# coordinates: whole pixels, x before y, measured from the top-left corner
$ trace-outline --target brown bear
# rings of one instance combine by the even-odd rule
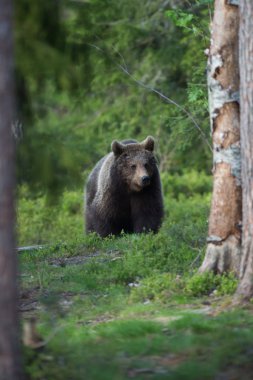
[[[149,136],[143,142],[139,143],[135,140],[113,141],[111,146],[112,152],[108,154],[98,162],[89,176],[86,189],[86,232],[96,232],[102,237],[119,234],[123,231],[127,233],[138,233],[151,231],[157,232],[161,224],[163,216],[163,202],[160,178],[156,160],[153,153],[154,147],[154,139]]]

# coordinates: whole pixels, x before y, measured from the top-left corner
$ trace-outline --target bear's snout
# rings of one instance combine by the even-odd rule
[[[150,177],[148,176],[144,176],[141,178],[142,186],[144,187],[149,185],[150,183]]]

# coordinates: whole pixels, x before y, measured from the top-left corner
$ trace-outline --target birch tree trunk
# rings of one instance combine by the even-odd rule
[[[232,271],[239,275],[241,251],[241,222],[242,218],[240,150],[239,107],[239,76],[238,53],[239,12],[236,0],[215,0],[215,7],[211,33],[211,43],[208,62],[208,79],[210,114],[211,127],[213,143],[213,191],[208,233],[206,254],[199,272],[210,271],[221,273]]]
[[[12,0],[0,0],[0,314],[0,380],[20,380],[21,378],[19,355],[18,317],[17,308],[17,291],[16,280],[17,276],[14,231],[15,214],[14,201],[15,184],[14,167],[14,145],[11,128],[14,108],[13,101],[14,97],[13,66],[12,29]]]
[[[240,276],[241,280],[236,293],[246,299],[253,297],[253,54],[253,4],[252,0],[240,0],[240,31],[239,36],[240,44],[240,70],[241,84],[240,88],[241,110],[241,139],[242,149],[241,148],[242,163],[243,204],[243,222],[242,245],[242,258]]]

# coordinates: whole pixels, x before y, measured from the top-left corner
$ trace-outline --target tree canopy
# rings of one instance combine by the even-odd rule
[[[154,1],[146,3],[121,0],[106,1],[102,0],[82,1],[38,1],[18,0],[16,4],[16,70],[19,111],[16,134],[20,136],[18,164],[19,182],[28,184],[34,190],[57,193],[63,188],[81,184],[82,172],[89,168],[108,151],[112,139],[136,138],[141,140],[148,134],[152,134],[159,141],[161,170],[177,172],[187,167],[208,170],[211,156],[206,142],[197,128],[201,128],[207,139],[209,134],[205,71],[206,61],[204,50],[208,45],[208,1]],[[193,115],[198,126],[186,115],[185,109]],[[163,98],[153,88],[171,99],[173,103]]]

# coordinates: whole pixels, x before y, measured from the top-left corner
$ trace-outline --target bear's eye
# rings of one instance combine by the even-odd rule
[[[134,163],[132,166],[131,164],[131,169],[134,170],[136,169],[136,165]]]
[[[145,169],[148,169],[149,166],[148,163],[145,163],[144,165]]]

